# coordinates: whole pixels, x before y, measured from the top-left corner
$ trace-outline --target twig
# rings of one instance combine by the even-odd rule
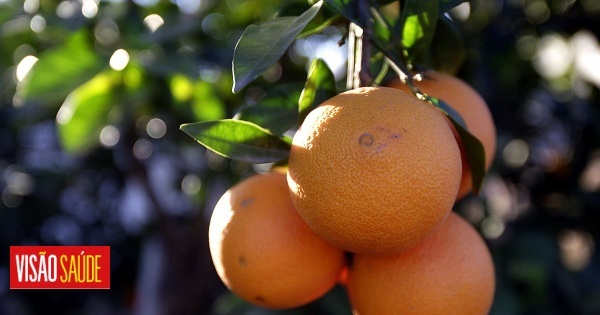
[[[428,102],[432,103],[431,98],[426,94],[421,91],[413,82],[414,78],[413,77],[405,66],[401,64],[395,62],[386,55],[386,61],[389,66],[397,73],[401,81],[408,86],[412,93],[420,99]],[[420,82],[420,75],[416,76],[417,79],[418,77]]]
[[[369,0],[357,0],[357,7],[359,14],[359,20],[362,25],[362,33],[360,39],[360,46],[361,50],[360,61],[361,66],[358,75],[358,86],[369,86],[372,82],[372,76],[370,67],[371,53],[371,39],[373,34],[373,30],[370,12]]]
[[[363,68],[363,63],[362,65],[363,57],[363,30],[357,25],[353,23],[352,25],[354,30],[355,42],[356,46],[354,52],[354,70],[352,74],[352,88],[357,88],[361,86],[360,75]]]
[[[348,28],[348,42],[347,40],[348,48],[347,76],[346,89],[350,90],[354,88],[354,84],[355,50],[355,45],[356,37],[354,31],[354,26],[355,24],[351,22]]]

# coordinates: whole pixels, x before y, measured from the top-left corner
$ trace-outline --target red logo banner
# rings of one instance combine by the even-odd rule
[[[10,246],[10,289],[110,289],[110,246]]]

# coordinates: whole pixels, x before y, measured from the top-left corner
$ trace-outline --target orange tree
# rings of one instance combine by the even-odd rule
[[[291,137],[307,116],[318,105],[343,91],[363,86],[379,85],[393,78],[399,78],[417,98],[436,106],[445,114],[455,129],[462,145],[471,172],[472,188],[475,194],[480,192],[486,169],[489,165],[481,142],[471,134],[458,113],[442,99],[421,92],[412,75],[423,70],[434,69],[451,73],[457,71],[464,57],[485,58],[473,47],[467,54],[461,46],[461,35],[446,13],[464,1],[331,1],[313,2],[303,8],[295,4],[283,8],[278,16],[266,22],[247,27],[236,45],[233,61],[233,93],[242,91],[285,56],[294,42],[319,33],[338,34],[340,49],[348,49],[348,64],[345,84],[337,80],[327,61],[317,58],[312,61],[305,79],[282,80],[266,91],[265,96],[255,104],[242,108],[233,119],[184,124],[181,129],[206,147],[228,158],[255,163],[280,163],[285,165],[289,155]],[[466,215],[473,215],[472,221],[481,223],[481,227],[490,239],[502,235],[510,218],[501,208],[515,216],[520,215],[517,201],[507,208],[497,205],[487,205],[475,198],[455,206]],[[593,236],[585,230],[576,229],[557,236],[563,247],[570,241],[585,244],[578,252],[586,257],[585,267],[589,264],[594,242]],[[551,7],[537,0],[539,12],[532,3],[522,5],[524,13],[537,25],[543,23],[554,12],[567,12],[572,6]],[[511,143],[502,153],[503,162],[520,167],[529,160],[529,147],[521,141]],[[548,49],[538,57],[536,49],[542,51],[551,39],[537,47],[535,37],[522,36],[518,52],[523,60],[545,57],[547,64],[552,52]],[[501,281],[498,295],[503,303],[495,304],[495,312],[517,312],[533,307],[526,303],[516,306],[518,297],[504,290],[506,283]],[[524,263],[518,281],[538,288],[530,291],[536,303],[542,303],[539,295],[546,291],[542,287],[553,281],[545,276],[537,277],[524,271],[528,268]],[[546,63],[546,68],[538,64],[536,71],[550,81],[553,91],[561,91],[558,77]],[[503,197],[494,196],[495,189],[509,189],[513,187],[500,184],[496,178],[486,196],[499,202],[507,202],[516,195],[507,191]],[[474,1],[471,5],[454,10],[455,17],[460,20],[460,15],[485,7],[492,13],[498,7]],[[568,151],[553,150],[557,155],[553,168],[570,159]],[[485,25],[481,20],[470,23],[474,29],[463,29],[471,37],[478,26]],[[547,271],[556,259],[535,263]],[[512,78],[507,73],[506,86],[518,87],[507,83],[520,71],[513,69]],[[586,11],[596,12],[588,2],[582,5]],[[563,309],[577,309],[576,303],[568,303]],[[587,77],[586,84],[593,84],[593,78]],[[507,18],[505,27],[509,29],[511,20]],[[484,21],[491,16],[478,15]],[[485,219],[487,209],[493,212]]]
[[[297,39],[334,29],[339,31],[338,49],[347,49],[346,86],[339,86],[332,71],[324,60],[317,58],[312,60],[306,79],[277,83],[255,104],[242,108],[233,118],[184,124],[181,129],[207,148],[225,157],[250,163],[289,163],[288,181],[296,209],[318,236],[338,247],[356,254],[395,254],[419,244],[443,223],[456,199],[461,176],[459,140],[472,175],[468,178],[475,193],[479,192],[487,166],[482,142],[470,133],[460,114],[441,99],[423,93],[413,81],[412,71],[436,67],[443,71],[461,62],[460,37],[453,24],[444,14],[463,1],[412,1],[380,3],[375,1],[316,1],[298,15],[290,16],[285,7],[278,16],[266,22],[247,27],[236,44],[232,64],[234,93],[241,91],[274,66],[285,54]],[[407,147],[395,146],[365,165],[368,155],[349,156],[356,138],[366,147],[374,146],[372,155],[380,154],[387,145],[373,135],[377,126],[389,138],[402,138]],[[215,262],[222,278],[233,291],[244,296],[253,296],[238,289],[229,279],[246,277],[243,268],[226,276],[217,257]],[[389,88],[360,88],[377,85],[392,78],[400,78],[414,96]],[[228,228],[217,234],[211,233],[212,238],[227,237]],[[487,312],[491,303],[484,303],[479,312]],[[229,251],[223,249],[212,254],[220,257]],[[213,214],[211,227],[221,220]],[[225,227],[237,224],[232,217]],[[374,123],[362,124],[367,119],[377,119]],[[488,290],[485,299],[491,300],[492,291]],[[404,130],[405,134],[395,133],[396,127]],[[352,258],[349,263],[350,276],[353,270]],[[488,278],[495,278],[490,268]],[[250,298],[249,302],[263,305]],[[268,242],[259,238],[256,243]]]
[[[384,80],[394,76],[400,77],[417,97],[436,106],[447,115],[462,139],[473,174],[472,178],[474,192],[479,191],[485,171],[485,154],[481,142],[469,132],[460,115],[442,100],[425,94],[415,85],[409,69],[421,69],[437,66],[443,70],[451,69],[462,61],[463,54],[460,47],[460,37],[453,23],[443,14],[464,1],[408,1],[404,2],[332,1],[317,1],[299,16],[280,16],[262,24],[248,26],[236,45],[232,66],[233,74],[233,93],[238,92],[277,63],[297,38],[317,33],[329,27],[341,27],[345,32],[340,35],[339,46],[348,46],[348,64],[346,86],[340,90],[380,84]],[[233,119],[185,124],[180,128],[208,148],[226,157],[256,163],[278,162],[287,159],[290,146],[286,132],[300,125],[307,114],[322,102],[338,93],[337,83],[331,70],[323,60],[317,58],[312,61],[306,80],[300,83],[303,89],[293,84],[276,86],[256,104],[241,109]],[[378,71],[377,77],[372,76],[373,71]],[[440,40],[434,41],[436,33]]]

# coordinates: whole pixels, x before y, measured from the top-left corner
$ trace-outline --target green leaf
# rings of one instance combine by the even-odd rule
[[[402,56],[402,51],[396,41],[396,34],[400,34],[398,29],[390,29],[383,17],[378,16],[375,14],[370,14],[370,16],[374,17],[373,30],[373,37],[371,37],[371,43],[388,58],[398,65],[402,64],[396,56]],[[348,20],[363,28],[365,27],[364,21],[361,19],[355,2],[351,0],[325,0],[327,4],[331,6]],[[401,25],[399,17],[396,27]],[[383,4],[387,3],[387,0],[380,0]]]
[[[286,85],[279,85],[267,91],[265,96],[255,104],[243,108],[235,115],[234,119],[248,121],[256,124],[268,130],[275,135],[282,135],[291,128],[298,122],[298,101],[300,97],[302,86],[298,84],[288,84]]]
[[[396,34],[392,33],[393,29],[390,29],[389,24],[384,17],[378,14],[379,15],[373,15],[376,17],[373,22],[373,34],[380,40],[387,42],[396,41],[399,36]]]
[[[112,111],[117,100],[117,96],[114,91],[115,87],[120,83],[120,74],[112,70],[108,70],[97,75],[93,78],[70,93],[58,112],[56,120],[58,137],[60,143],[64,150],[73,154],[82,154],[92,149],[99,144],[99,136],[102,128],[109,124],[114,117],[111,117]]]
[[[478,194],[484,179],[485,173],[485,153],[483,145],[480,140],[470,133],[461,115],[445,102],[442,100],[436,98],[430,97],[430,99],[434,105],[441,109],[452,122],[462,140],[472,175],[473,194]]]
[[[280,161],[288,158],[291,145],[287,142],[272,134],[268,131],[253,123],[245,121],[229,119],[224,120],[201,122],[181,125],[180,129],[185,132],[193,138],[199,143],[211,150],[225,157],[250,163],[263,163]]]
[[[323,59],[315,59],[311,62],[306,83],[299,100],[299,119],[298,123],[301,124],[308,113],[324,101],[336,95],[337,93],[335,78],[333,73]]]
[[[95,76],[101,69],[107,65],[106,60],[98,55],[94,50],[91,40],[92,37],[87,30],[81,30],[72,34],[68,40],[62,45],[46,51],[39,56],[39,60],[34,66],[20,87],[22,92],[27,99],[37,99],[58,98],[63,99],[70,92],[80,85]]]
[[[267,70],[280,59],[291,45],[295,39],[311,20],[315,17],[322,5],[322,1],[319,1],[301,15],[297,17],[280,17],[259,25],[251,25],[247,27],[236,45],[232,64],[234,81],[233,86],[233,92],[235,93],[239,91],[260,75]]]
[[[400,23],[402,37],[401,41],[403,48],[407,50],[409,61],[413,60],[417,54],[421,53],[427,50],[434,36],[438,14],[438,1],[434,0],[407,0],[405,6],[399,19]]]
[[[465,49],[460,30],[452,20],[444,15],[441,15],[438,21],[435,34],[432,42],[430,51],[432,54],[433,63],[430,67],[442,72],[456,73],[460,68],[465,58]]]
[[[449,11],[450,10],[455,7],[464,2],[466,2],[469,0],[439,0],[439,13],[442,14]]]
[[[0,24],[3,24],[8,21],[16,15],[20,8],[18,7],[20,6],[14,5],[9,5],[5,3],[0,2]]]
[[[181,74],[175,74],[170,78],[169,85],[175,105],[184,113],[193,115],[196,121],[201,121],[216,120],[224,118],[226,114],[225,104],[223,102],[215,92],[212,84],[200,80],[194,81],[185,75]]]
[[[360,21],[359,15],[355,1],[351,0],[325,0],[325,2],[336,10],[340,13],[350,21],[358,25],[362,24]]]

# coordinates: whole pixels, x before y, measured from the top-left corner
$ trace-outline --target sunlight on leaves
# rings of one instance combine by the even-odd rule
[[[199,80],[194,81],[190,78],[182,74],[177,74],[170,78],[169,86],[174,103],[182,112],[192,114],[196,121],[218,120],[224,118],[226,115],[225,105],[221,98],[215,93],[213,84]]]
[[[114,90],[120,81],[120,77],[116,72],[108,70],[99,74],[87,82],[70,93],[58,112],[56,119],[59,142],[65,151],[74,154],[82,154],[95,147],[100,143],[100,136],[103,129],[111,120],[111,113],[117,101],[117,97]]]
[[[289,143],[267,131],[267,130],[253,123],[245,121],[229,119],[185,124],[179,128],[193,138],[200,144],[222,156],[236,160],[251,163],[264,163],[275,162],[287,159],[289,155],[290,143]]]
[[[70,92],[97,74],[101,69],[107,65],[107,61],[96,53],[91,43],[91,36],[88,31],[82,29],[74,33],[65,43],[52,49],[47,50],[39,56],[39,60],[33,67],[20,86],[20,90],[26,98],[30,99],[53,98],[64,98]]]
[[[284,85],[278,85],[267,91],[265,96],[255,104],[243,108],[235,115],[234,119],[249,121],[261,126],[276,135],[282,135],[291,128],[298,123],[298,102],[302,89],[302,85],[298,84],[288,84]]]
[[[232,89],[234,93],[238,92],[267,70],[281,58],[297,37],[311,20],[315,17],[322,5],[322,1],[319,1],[301,15],[297,17],[279,17],[259,25],[252,25],[248,26],[237,43],[234,52],[233,65],[232,63],[234,81]]]
[[[429,46],[433,38],[437,21],[438,13],[438,1],[430,1],[408,0],[405,5],[400,18],[401,23],[402,45],[408,52],[409,56],[409,60],[413,60],[416,55],[426,50]]]

